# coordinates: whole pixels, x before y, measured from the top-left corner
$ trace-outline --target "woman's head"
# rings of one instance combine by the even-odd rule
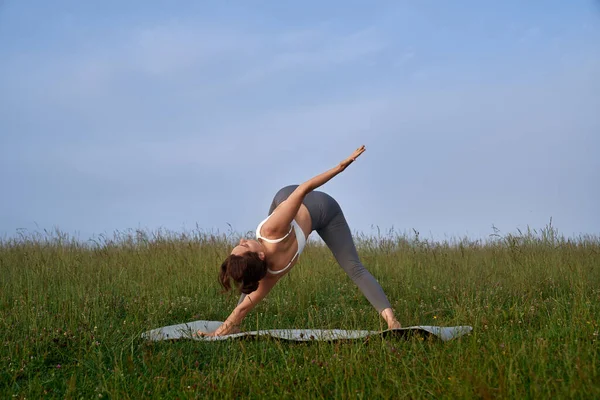
[[[234,281],[238,287],[241,293],[249,294],[258,288],[258,282],[267,274],[267,266],[261,244],[255,241],[242,239],[239,245],[235,247],[230,255],[225,260],[222,264],[219,276],[219,280],[224,289],[227,291],[231,289],[230,279]]]

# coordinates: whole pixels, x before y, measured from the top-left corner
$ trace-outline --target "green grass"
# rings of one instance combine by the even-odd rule
[[[382,285],[403,325],[473,325],[473,334],[447,343],[387,338],[341,343],[289,343],[267,339],[205,343],[192,341],[147,343],[139,339],[142,332],[156,327],[199,319],[224,320],[237,302],[237,296],[221,295],[217,280],[217,268],[229,251],[228,237],[197,232],[188,234],[124,232],[85,245],[60,233],[23,235],[0,241],[0,398],[231,398],[238,397],[265,398],[600,398],[600,355],[598,338],[600,317],[600,238],[593,236],[565,239],[550,227],[543,230],[496,237],[486,242],[457,241],[436,243],[402,235],[357,238],[362,261]],[[315,244],[306,248],[298,265],[247,318],[242,329],[300,328],[383,329],[382,320],[338,266],[327,249]]]

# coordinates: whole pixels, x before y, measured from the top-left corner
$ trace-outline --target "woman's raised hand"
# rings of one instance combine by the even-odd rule
[[[353,162],[355,161],[357,157],[359,157],[366,149],[364,145],[362,145],[352,153],[352,155],[341,162],[340,165],[342,169],[343,170]]]

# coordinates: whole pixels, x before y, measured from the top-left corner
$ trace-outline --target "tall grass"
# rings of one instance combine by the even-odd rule
[[[473,325],[472,335],[446,343],[382,338],[342,343],[289,343],[267,339],[212,343],[186,341],[147,343],[139,338],[142,332],[156,327],[199,319],[224,320],[236,304],[237,296],[222,294],[216,278],[218,265],[228,253],[237,235],[196,232],[182,233],[127,231],[83,243],[59,232],[24,234],[0,241],[0,397],[12,398],[229,398],[233,397],[368,398],[523,398],[600,398],[600,375],[598,341],[600,314],[600,237],[563,238],[550,226],[540,231],[530,230],[479,241],[464,239],[435,242],[412,235],[390,234],[356,238],[362,261],[382,285],[403,325]],[[339,267],[326,247],[314,242],[304,252],[298,265],[246,319],[242,329],[305,328],[383,329],[382,320]]]

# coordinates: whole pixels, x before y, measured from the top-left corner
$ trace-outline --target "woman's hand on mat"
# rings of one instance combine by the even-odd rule
[[[366,149],[364,145],[362,145],[352,153],[352,155],[344,160],[340,163],[340,166],[344,169],[357,159]]]
[[[234,325],[236,326],[233,326],[229,329],[228,330],[227,334],[233,334],[240,333],[240,330],[239,325]]]
[[[218,335],[215,335],[215,332],[210,333],[204,332],[199,330],[199,331],[196,332],[196,336],[201,337],[213,337]]]
[[[206,337],[210,337],[223,336],[233,334],[240,333],[240,328],[236,325],[229,327],[223,325],[216,330],[216,331],[209,333],[201,331],[197,331],[196,334],[197,336]]]

